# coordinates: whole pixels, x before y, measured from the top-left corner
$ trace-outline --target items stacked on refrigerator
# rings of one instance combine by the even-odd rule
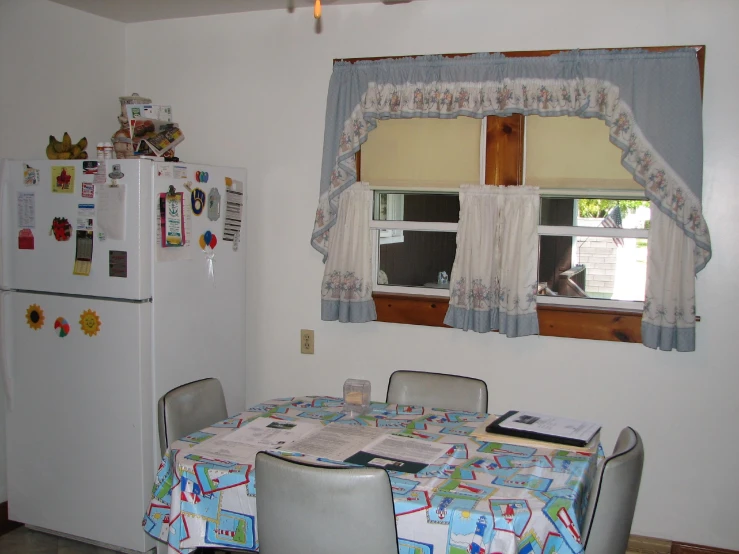
[[[141,97],[135,93],[131,96],[120,97],[121,107],[121,114],[117,117],[121,125],[112,138],[117,158],[122,159],[137,158],[141,156],[154,156],[169,159],[174,158],[174,147],[185,139],[184,134],[177,123],[173,123],[171,106],[153,104],[151,99]]]

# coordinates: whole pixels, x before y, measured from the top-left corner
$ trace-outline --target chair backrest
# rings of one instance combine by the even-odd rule
[[[172,442],[228,417],[224,394],[220,381],[214,378],[207,378],[182,385],[169,391],[158,400],[158,418],[160,447],[163,454]]]
[[[621,431],[612,454],[604,460],[590,494],[590,498],[583,527],[582,539],[586,554],[624,554],[627,547],[640,484],[644,457],[644,450],[641,438],[634,429],[627,427]]]
[[[454,375],[415,371],[400,370],[394,372],[390,377],[387,393],[386,403],[425,406],[479,412],[487,412],[488,404],[488,392],[486,383],[479,379]]]
[[[297,462],[260,451],[256,457],[256,477],[257,531],[260,554],[283,554],[293,552],[332,554],[398,554],[397,534],[391,486],[387,472],[380,468],[322,467]]]

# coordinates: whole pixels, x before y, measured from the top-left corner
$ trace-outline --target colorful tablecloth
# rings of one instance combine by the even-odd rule
[[[354,418],[342,413],[342,399],[331,397],[296,397],[270,400],[174,443],[159,466],[149,508],[142,521],[146,532],[169,545],[169,552],[187,553],[199,546],[258,549],[256,530],[256,485],[254,463],[238,463],[192,453],[194,446],[242,427],[259,416],[285,420],[313,420],[318,425],[356,425],[386,428],[388,432],[451,445],[447,456],[415,475],[390,471],[401,554],[448,554],[581,553],[580,529],[599,456],[585,453],[484,442],[470,435],[489,415],[438,408],[372,403],[372,413]]]

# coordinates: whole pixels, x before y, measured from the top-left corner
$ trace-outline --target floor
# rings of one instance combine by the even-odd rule
[[[95,546],[30,530],[24,527],[20,527],[0,537],[0,553],[15,554],[105,554],[112,553],[115,551]]]
[[[115,551],[50,535],[29,530],[23,526],[0,537],[0,553],[15,554],[105,554],[112,553]],[[628,552],[624,554],[637,554]]]
[[[112,550],[35,531],[21,527],[10,532],[0,536],[0,554],[119,554]],[[213,554],[228,554],[217,550],[209,550]],[[202,552],[197,549],[196,554]]]

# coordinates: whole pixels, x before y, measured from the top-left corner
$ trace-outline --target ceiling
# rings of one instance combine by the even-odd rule
[[[51,0],[51,1],[106,18],[125,23],[131,23],[156,20],[266,10],[275,10],[280,9],[288,11],[288,6],[311,7],[314,0],[124,0]],[[392,4],[403,3],[412,0],[322,0],[323,5],[340,5],[378,3]]]

